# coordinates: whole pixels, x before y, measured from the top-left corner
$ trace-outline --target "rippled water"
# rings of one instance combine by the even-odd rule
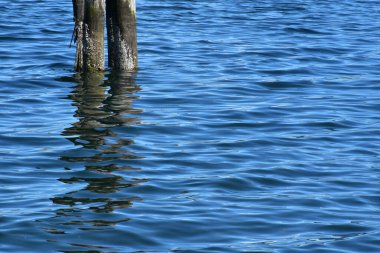
[[[139,70],[135,75],[110,73],[82,76],[73,73],[74,48],[68,48],[73,27],[71,1],[35,0],[0,0],[0,222],[0,252],[256,252],[267,253],[330,252],[380,252],[380,167],[380,114],[379,72],[380,66],[380,6],[376,0],[292,0],[246,0],[224,1],[173,0],[157,1],[138,0]]]

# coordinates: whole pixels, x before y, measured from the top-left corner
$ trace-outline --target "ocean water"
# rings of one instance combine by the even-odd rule
[[[130,252],[180,252],[323,253],[380,252],[380,43],[380,6],[377,0],[259,0],[211,1],[185,0],[137,1],[138,23],[139,69],[137,73],[102,73],[82,76],[73,72],[74,48],[69,48],[73,26],[71,1],[35,0],[0,0],[0,252],[40,253],[45,252],[89,253]]]

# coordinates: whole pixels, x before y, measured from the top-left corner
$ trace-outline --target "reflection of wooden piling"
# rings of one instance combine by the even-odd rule
[[[136,21],[136,5],[135,0],[107,0],[107,18],[108,40],[108,55],[109,66],[115,70],[123,70],[132,71],[137,69],[137,44]]]
[[[102,71],[104,68],[104,23],[105,7],[104,0],[85,0],[84,17],[84,35],[83,66],[83,71],[88,72]]]

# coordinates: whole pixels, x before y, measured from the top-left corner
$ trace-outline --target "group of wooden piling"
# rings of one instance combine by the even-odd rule
[[[105,63],[104,50],[104,25],[107,24],[108,54],[108,64],[111,69],[118,71],[133,71],[137,69],[137,46],[136,23],[136,7],[135,0],[72,0],[73,2],[75,27],[73,36],[76,43],[76,55],[75,70],[78,72],[94,72],[103,71]]]

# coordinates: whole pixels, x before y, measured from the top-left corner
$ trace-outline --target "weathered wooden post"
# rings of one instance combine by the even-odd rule
[[[137,49],[136,15],[136,4],[135,0],[106,0],[107,2],[106,13],[108,41],[108,57],[109,67],[115,70],[121,70],[132,71],[137,69],[138,60]]]
[[[104,0],[85,0],[84,16],[84,20],[83,55],[83,70],[86,72],[93,72],[100,71],[104,70],[104,33],[105,11],[105,4]]]
[[[75,25],[73,33],[74,42],[76,43],[76,54],[75,67],[75,71],[80,72],[84,71],[83,70],[83,32],[84,10],[84,0],[72,0],[73,4],[74,18]]]
[[[104,33],[105,11],[105,0],[73,0],[75,28],[73,36],[77,45],[76,50],[76,55],[75,70],[78,72],[91,72],[102,71],[104,68]]]

